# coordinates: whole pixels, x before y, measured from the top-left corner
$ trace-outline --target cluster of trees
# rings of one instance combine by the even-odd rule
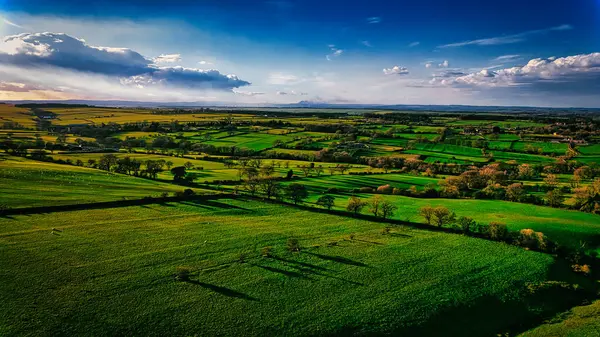
[[[394,215],[398,208],[395,204],[379,195],[377,195],[367,200],[363,200],[358,197],[354,196],[350,197],[346,206],[346,210],[356,215],[362,212],[366,208],[372,214],[376,217],[380,217],[384,219],[390,218]]]
[[[497,241],[502,241],[510,243],[529,249],[548,252],[552,252],[557,248],[555,244],[548,240],[542,232],[537,232],[531,229],[524,229],[517,232],[510,232],[506,224],[496,222],[492,222],[488,224],[476,222],[473,218],[462,216],[458,218],[454,212],[443,206],[434,207],[430,206],[425,206],[420,209],[420,215],[424,218],[428,225],[450,228],[457,231],[465,233],[463,234],[483,237]]]

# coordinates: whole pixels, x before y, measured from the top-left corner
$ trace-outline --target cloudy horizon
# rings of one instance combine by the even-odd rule
[[[128,1],[127,5],[112,0],[98,1],[85,9],[58,1],[49,6],[40,1],[0,0],[0,100],[120,100],[156,102],[229,102],[239,104],[279,104],[313,101],[326,103],[391,104],[600,107],[600,2],[576,0],[564,8],[547,4],[541,16],[537,5],[508,0],[507,8],[519,6],[520,12],[508,11],[505,15],[482,18],[475,14],[489,12],[488,5],[468,0],[456,1],[452,6],[440,1],[438,7],[404,3],[392,5],[383,1],[361,1],[345,5],[343,13],[336,10],[335,1],[325,6],[315,1],[258,1],[252,6],[239,0],[218,4],[211,1],[200,4],[177,1],[170,5],[151,2]]]

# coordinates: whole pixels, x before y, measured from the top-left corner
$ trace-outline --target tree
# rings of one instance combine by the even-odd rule
[[[501,240],[505,239],[508,235],[508,230],[506,224],[505,224],[493,222],[488,225],[488,231],[489,237],[493,240]]]
[[[554,189],[558,184],[558,179],[556,175],[552,174],[548,174],[544,179],[544,182],[546,186],[550,189]]]
[[[506,189],[506,196],[508,200],[513,201],[520,201],[523,197],[525,193],[523,186],[521,183],[516,183],[509,185]]]
[[[185,169],[190,170],[194,167],[193,163],[189,161],[188,161],[185,163],[184,164]]]
[[[426,221],[428,225],[431,225],[432,223],[434,212],[434,208],[431,206],[425,206],[420,209],[420,215],[425,218]]]
[[[320,165],[316,167],[315,166],[314,170],[318,177],[320,177],[320,176],[324,171],[324,170],[322,166],[323,165]]]
[[[442,227],[451,223],[455,221],[456,217],[454,213],[452,212],[447,208],[442,206],[439,206],[433,209],[433,218],[438,227]]]
[[[476,223],[473,218],[461,216],[457,221],[458,224],[460,228],[463,232],[469,234],[472,230],[472,229],[476,227]]]
[[[98,168],[102,169],[103,170],[110,171],[112,167],[116,165],[117,163],[118,158],[113,154],[106,154],[101,157],[98,164]]]
[[[353,196],[349,198],[349,199],[347,207],[346,206],[347,211],[353,212],[355,215],[361,212],[361,210],[365,207],[366,203],[364,202],[363,202],[360,198]]]
[[[272,165],[265,165],[260,169],[260,173],[264,176],[267,177],[272,176],[275,171],[274,166]]]
[[[563,194],[559,189],[555,189],[546,193],[546,200],[548,205],[552,207],[561,207],[563,203]]]
[[[347,165],[343,165],[343,164],[341,165],[337,165],[336,167],[339,172],[343,175],[344,173],[345,172],[349,170],[351,168]]]
[[[535,173],[532,167],[528,164],[521,164],[518,169],[519,173],[519,177],[522,179],[529,179],[533,177]]]
[[[170,170],[174,164],[172,161],[166,161],[165,164],[166,165],[168,170]]]
[[[382,204],[384,200],[383,199],[380,195],[376,195],[367,202],[368,207],[370,212],[376,217],[380,215],[381,207]]]
[[[183,166],[177,166],[179,167],[175,167],[170,170],[171,174],[173,174],[173,180],[176,181],[180,181],[185,177],[186,173],[186,168]]]
[[[274,177],[270,176],[268,176],[260,180],[259,185],[260,190],[266,195],[268,199],[277,195],[279,189],[279,185]]]
[[[313,168],[309,166],[305,165],[301,165],[303,166],[299,166],[300,170],[302,171],[306,178],[307,177],[308,177],[313,170]]]
[[[335,175],[333,174],[337,171],[337,167],[331,166],[328,167],[328,173],[329,171],[330,175]]]
[[[397,211],[398,207],[388,200],[384,200],[381,205],[381,215],[383,219],[386,219],[393,216],[396,211]]]
[[[323,195],[317,200],[316,204],[324,208],[327,208],[329,211],[334,206],[335,202],[335,197],[328,195]]]
[[[308,197],[308,192],[305,186],[297,183],[293,183],[289,185],[285,188],[285,193],[288,199],[292,200],[295,204],[297,204],[301,202]]]
[[[260,182],[258,178],[254,176],[253,176],[251,177],[250,177],[244,181],[244,187],[253,197],[258,191]]]
[[[291,180],[294,174],[293,170],[290,169],[287,173],[286,175],[286,179],[289,180]]]

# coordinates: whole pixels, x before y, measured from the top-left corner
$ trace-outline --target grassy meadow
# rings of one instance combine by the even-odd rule
[[[492,242],[455,235],[396,227],[384,236],[382,224],[308,212],[259,202],[221,200],[215,201],[80,211],[0,218],[1,271],[0,334],[48,336],[55,335],[303,335],[391,333],[401,335],[485,336],[525,331],[542,318],[563,310],[579,297],[570,293],[542,302],[527,291],[528,285],[560,280],[563,266],[550,256]],[[191,273],[188,282],[175,281],[174,275],[180,267],[190,268]],[[297,254],[286,250],[288,238],[297,238],[302,248]],[[271,247],[271,257],[260,256],[264,247]]]

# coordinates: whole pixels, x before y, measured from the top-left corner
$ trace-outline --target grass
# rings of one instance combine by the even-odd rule
[[[158,196],[164,192],[171,194],[177,191],[183,191],[183,187],[146,179],[139,178],[92,169],[80,167],[41,162],[20,158],[12,158],[0,157],[0,202],[12,208],[24,207],[47,206],[112,201],[120,200],[124,198],[141,198],[145,196]]]
[[[204,143],[216,146],[226,146],[230,147],[235,146],[241,148],[246,148],[259,151],[273,147],[275,141],[279,140],[286,142],[293,140],[293,137],[289,135],[282,135],[263,133],[247,133],[213,140],[204,142]]]
[[[589,305],[577,307],[539,327],[526,332],[520,335],[522,337],[540,337],[551,336],[555,337],[600,336],[600,300]]]
[[[469,216],[482,223],[498,222],[507,224],[509,229],[515,231],[522,229],[529,228],[542,232],[554,241],[571,248],[579,248],[583,242],[587,250],[600,252],[600,216],[587,213],[526,204],[492,200],[438,199],[423,199],[400,196],[385,196],[399,208],[394,218],[421,223],[426,223],[419,213],[420,208],[424,206],[444,206],[453,211],[459,216]],[[345,208],[348,196],[342,195],[336,201],[337,207]],[[372,195],[362,195],[366,199]],[[319,196],[315,196],[309,201],[313,201]]]
[[[0,218],[1,270],[0,333],[6,335],[227,335],[232,336],[360,334],[487,336],[523,329],[549,312],[528,301],[524,285],[554,279],[563,268],[550,256],[492,242],[460,236],[396,227],[387,235],[380,234],[385,225],[255,202],[221,200],[204,203],[157,205]],[[287,239],[296,237],[304,249],[299,253],[290,253],[285,248]],[[183,266],[190,271],[189,282],[178,282],[172,277]],[[260,257],[260,251],[267,246],[272,247],[273,258]],[[551,299],[562,311],[561,296]]]

